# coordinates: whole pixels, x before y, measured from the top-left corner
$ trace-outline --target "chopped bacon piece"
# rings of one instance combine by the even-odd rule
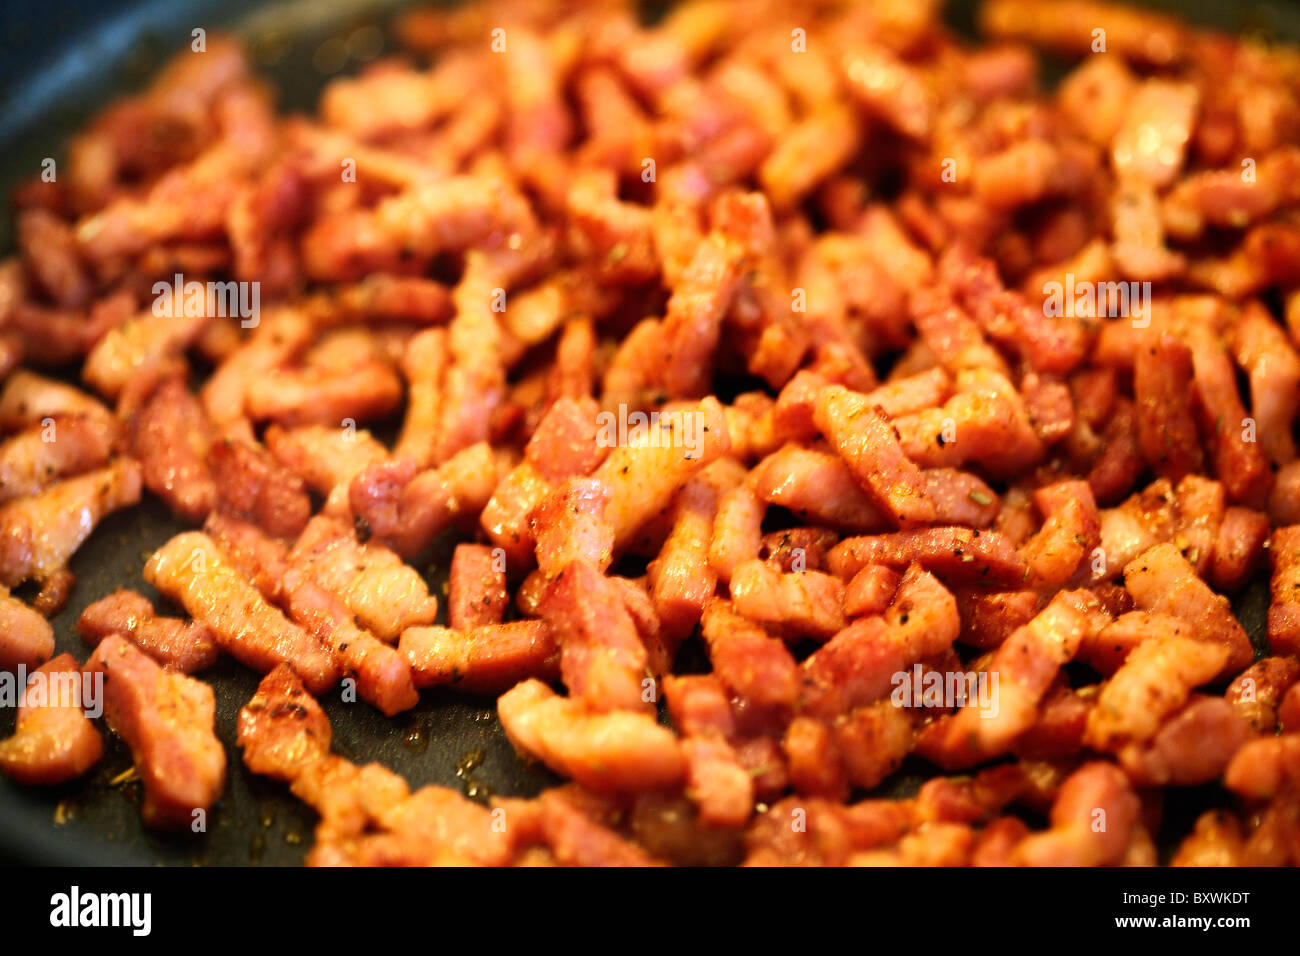
[[[774,570],[761,560],[753,559],[742,563],[734,569],[730,583],[733,607],[740,615],[785,633],[823,639],[831,637],[845,626],[844,603],[844,586],[839,579],[817,571],[804,570],[784,574]]]
[[[146,597],[129,590],[119,590],[88,606],[82,613],[76,626],[84,642],[92,646],[112,634],[119,634],[129,640],[168,670],[189,674],[208,668],[216,662],[219,651],[213,635],[202,623],[160,616]]]
[[[1192,353],[1184,344],[1169,336],[1162,336],[1157,340],[1139,349],[1135,360],[1134,383],[1139,443],[1146,462],[1160,474],[1174,481],[1200,470],[1203,460],[1192,407]]]
[[[62,654],[51,659],[32,672],[19,705],[15,736],[0,742],[0,770],[24,785],[55,785],[81,776],[99,761],[103,748],[101,736],[83,710],[83,706],[102,705],[103,701],[94,701],[84,684],[91,676],[82,671],[72,655]]]
[[[208,460],[221,504],[236,514],[253,520],[275,537],[290,538],[301,532],[311,517],[312,506],[303,481],[273,458],[263,446],[237,439],[224,439],[213,444]]]
[[[210,810],[225,786],[226,755],[214,732],[215,702],[212,688],[198,680],[162,669],[155,661],[120,636],[113,635],[100,642],[89,662],[90,669],[104,677],[104,710],[109,723],[129,744],[144,786],[143,819],[148,826],[169,829],[191,826],[197,812]]]
[[[304,767],[328,754],[332,733],[328,719],[315,699],[307,691],[289,663],[280,663],[263,678],[253,697],[239,710],[237,743],[243,750],[243,761],[252,772],[291,782]]]
[[[840,457],[814,450],[788,445],[764,458],[754,470],[754,493],[765,502],[786,508],[805,519],[860,533],[887,530],[891,522],[858,483],[849,465]]]
[[[581,699],[593,710],[644,710],[642,680],[647,664],[647,649],[615,583],[588,560],[574,560],[549,583],[539,609],[561,651],[561,668],[565,684],[576,699]]]
[[[994,531],[982,531],[956,527],[936,528],[846,539],[829,553],[830,571],[843,579],[848,579],[870,564],[882,564],[897,569],[915,563],[951,581],[992,586],[1020,585],[1026,579],[1027,567],[1006,536]]]
[[[1274,654],[1300,655],[1300,524],[1275,529],[1268,545],[1273,568],[1271,583],[1272,603],[1269,608],[1267,626],[1269,644]]]
[[[452,629],[470,630],[482,626],[500,623],[509,599],[506,587],[504,562],[487,546],[461,543],[454,551],[450,570],[447,615],[448,624]]]
[[[960,631],[955,599],[932,575],[913,564],[904,574],[893,603],[883,616],[856,620],[802,662],[802,710],[812,715],[831,718],[883,697],[889,692],[894,676],[913,664],[949,649]]]
[[[1195,571],[1173,543],[1158,544],[1137,556],[1123,567],[1125,586],[1133,596],[1138,606],[1144,610],[1171,614],[1187,622],[1198,639],[1223,646],[1229,653],[1223,664],[1224,673],[1237,673],[1252,661],[1254,654],[1249,638],[1232,614],[1227,599],[1215,593],[1197,577]]]
[[[200,523],[213,508],[218,498],[218,486],[207,457],[212,448],[213,433],[202,407],[180,377],[170,377],[162,382],[138,411],[132,423],[132,445],[141,462],[142,478],[147,489],[163,498],[172,510],[188,522]],[[227,470],[222,477],[234,477]]]
[[[1084,636],[1100,630],[1110,619],[1090,591],[1060,592],[1031,622],[1010,635],[994,654],[986,670],[990,684],[996,674],[997,687],[990,687],[988,706],[970,702],[954,715],[934,721],[918,741],[917,751],[947,770],[969,766],[1005,752],[1034,723],[1040,701],[1062,667],[1072,659]]]
[[[1153,736],[1165,718],[1185,703],[1192,689],[1211,680],[1221,671],[1230,651],[1222,645],[1199,641],[1175,632],[1159,633],[1136,646],[1111,678],[1104,684],[1096,707],[1090,716],[1085,740],[1096,750],[1112,750],[1127,742],[1144,742]]]
[[[523,680],[534,677],[553,681],[559,674],[559,652],[548,625],[538,621],[518,621],[507,623],[490,623],[463,631],[434,626],[418,626],[407,628],[401,635],[398,650],[410,663],[412,676],[417,687],[451,685],[472,693],[494,693],[503,691]]]
[[[1257,733],[1267,733],[1275,729],[1277,718],[1277,707],[1289,690],[1300,678],[1300,660],[1288,656],[1263,657],[1235,678],[1228,688],[1225,697],[1235,710],[1243,716]]]
[[[156,551],[145,566],[144,577],[149,583],[184,607],[189,614],[211,630],[219,647],[264,674],[281,662],[291,662],[313,692],[322,692],[334,684],[340,674],[330,652],[320,640],[285,618],[279,610],[267,603],[258,590],[239,573],[210,537],[197,531],[177,535]]]
[[[290,552],[289,561],[338,598],[357,618],[360,623],[383,641],[394,642],[405,628],[415,625],[432,624],[436,620],[438,604],[422,577],[396,554],[376,542],[358,543],[351,529],[322,515],[311,520]]]
[[[1122,772],[1110,763],[1092,762],[1082,766],[1065,780],[1052,806],[1049,831],[1027,836],[1014,851],[1014,862],[1032,866],[1074,866],[1105,865],[1118,862],[1127,847],[1132,830],[1137,823],[1140,808],[1139,801]]]
[[[27,580],[44,580],[65,567],[68,561],[99,522],[108,515],[138,502],[141,490],[140,466],[134,459],[119,458],[105,467],[53,484],[36,494],[0,506],[0,584],[11,587]]]
[[[539,680],[526,680],[500,697],[497,709],[506,735],[517,748],[587,787],[597,791],[654,789],[674,786],[684,781],[688,767],[680,744],[672,732],[656,723],[652,715],[618,710],[595,713],[576,700],[560,698]]]
[[[1128,776],[1139,786],[1186,786],[1204,784],[1220,776],[1236,752],[1252,735],[1249,725],[1225,700],[1212,697],[1197,697],[1169,719],[1146,744],[1129,744],[1120,751],[1120,762]]]
[[[42,615],[0,586],[0,670],[14,670],[20,665],[32,670],[49,660],[56,646],[51,626]]]
[[[114,435],[94,418],[82,415],[46,417],[42,423],[29,426],[0,445],[0,503],[39,492],[57,479],[79,474],[104,465],[111,454]]]
[[[748,770],[739,763],[734,750],[724,739],[716,736],[695,736],[685,738],[680,745],[687,764],[686,789],[699,809],[699,821],[706,826],[729,827],[744,826],[754,809],[754,782]]]
[[[836,384],[818,391],[814,420],[852,470],[854,476],[876,504],[897,523],[903,526],[933,521],[937,513],[920,470],[908,457],[901,446],[896,432],[883,412],[868,404],[866,397]]]
[[[901,581],[901,575],[898,571],[883,564],[868,564],[855,574],[845,588],[843,607],[845,615],[855,618],[883,613],[892,602]]]
[[[1226,509],[1214,543],[1208,577],[1218,590],[1230,592],[1238,591],[1251,579],[1264,556],[1270,532],[1269,517],[1261,512],[1233,506]]]

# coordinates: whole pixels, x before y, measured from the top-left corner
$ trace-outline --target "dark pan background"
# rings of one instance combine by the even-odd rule
[[[189,43],[191,29],[233,30],[249,40],[258,69],[276,84],[283,109],[309,112],[340,50],[354,50],[342,72],[356,69],[374,50],[375,34],[404,3],[393,0],[291,0],[277,4],[243,0],[4,0],[0,13],[0,190],[38,172],[43,157],[63,158],[65,140],[98,108],[116,96],[139,89],[166,58]],[[225,658],[204,676],[216,689],[218,735],[227,749],[229,767],[224,797],[209,813],[206,834],[155,835],[139,823],[139,782],[113,782],[132,766],[130,753],[120,739],[107,734],[105,758],[85,779],[47,790],[20,788],[0,776],[0,861],[106,865],[288,865],[300,863],[312,842],[315,814],[277,783],[246,772],[234,743],[236,714],[256,689],[258,676]],[[415,787],[432,783],[456,788],[479,800],[493,794],[528,796],[557,781],[549,772],[518,759],[500,731],[493,701],[426,691],[416,709],[389,720],[364,703],[344,704],[334,692],[322,701],[334,727],[334,750],[357,761],[377,760],[401,774]],[[141,506],[106,519],[70,562],[79,581],[66,608],[52,620],[59,650],[84,660],[88,653],[73,629],[84,606],[123,586],[157,597],[139,576],[147,555],[183,527],[149,496]],[[1290,4],[1195,0],[1149,4],[1222,29],[1300,42],[1300,8]],[[1169,794],[1162,845],[1187,830],[1198,811],[1223,797],[1215,787]],[[1238,614],[1258,641],[1268,594],[1259,582],[1238,601]],[[908,764],[880,789],[884,794],[908,794],[933,771]],[[450,543],[443,544],[423,568],[442,599]],[[949,2],[953,25],[971,33],[974,3]],[[7,208],[0,212],[0,255],[12,249],[12,220]],[[0,708],[0,737],[13,733],[14,710]]]

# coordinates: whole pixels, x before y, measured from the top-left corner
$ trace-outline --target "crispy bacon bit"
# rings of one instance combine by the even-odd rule
[[[560,698],[538,680],[526,680],[498,699],[498,712],[507,736],[517,748],[587,787],[597,791],[654,789],[681,784],[688,768],[680,744],[670,731],[658,725],[649,714],[623,711],[593,712],[576,700]]]
[[[1300,524],[1275,529],[1268,546],[1273,567],[1271,590],[1273,601],[1269,609],[1267,623],[1269,644],[1275,654],[1300,655]]]
[[[62,416],[46,417],[42,423],[29,426],[0,445],[0,503],[39,492],[58,479],[79,474],[104,465],[110,456],[114,435],[94,418],[82,415]]]
[[[24,785],[55,785],[81,776],[99,761],[103,748],[101,736],[82,710],[89,698],[83,694],[83,683],[88,677],[70,654],[60,654],[33,671],[19,705],[15,736],[0,742],[0,770]]]
[[[168,829],[191,826],[196,811],[207,811],[220,796],[225,784],[226,760],[224,750],[214,733],[215,703],[211,687],[185,675],[167,671],[125,639],[114,634],[101,642],[89,662],[92,672],[104,674],[104,710],[110,724],[128,743],[145,786],[142,816],[149,826]]]
[[[128,639],[166,669],[186,674],[194,673],[211,666],[217,661],[218,649],[213,635],[205,625],[157,615],[148,599],[134,591],[120,590],[86,607],[77,623],[77,630],[86,644],[93,646],[112,634],[118,634]]]
[[[36,494],[0,506],[0,584],[11,587],[28,580],[44,580],[61,570],[97,524],[107,515],[139,502],[141,488],[140,466],[132,459],[120,458],[103,468],[53,484]]]
[[[234,567],[212,539],[203,533],[187,532],[173,538],[151,556],[144,570],[145,580],[182,606],[190,615],[210,629],[219,647],[256,670],[265,673],[281,662],[291,662],[310,688],[318,694],[333,685],[339,675],[331,654],[319,640],[285,618],[279,610],[268,604],[259,592]]]
[[[1027,567],[1006,537],[994,531],[980,531],[957,527],[930,529],[844,539],[829,555],[830,571],[843,579],[849,579],[868,564],[881,564],[895,568],[904,568],[913,562],[951,581],[993,586],[1019,585],[1026,579]]]
[[[394,553],[376,542],[359,543],[350,529],[326,517],[318,516],[311,520],[290,552],[289,562],[337,597],[357,618],[360,623],[383,641],[394,642],[406,627],[434,623],[437,615],[437,599],[430,594],[423,578]]]
[[[328,719],[314,698],[308,694],[291,665],[282,662],[262,679],[255,694],[239,712],[237,743],[243,750],[244,762],[252,772],[287,781],[295,779],[304,767],[328,755],[332,733]]]
[[[1252,645],[1244,630],[1232,615],[1227,599],[1215,593],[1196,576],[1194,569],[1172,543],[1157,545],[1134,558],[1124,568],[1125,586],[1143,610],[1172,614],[1187,622],[1198,639],[1217,644],[1227,649],[1228,655],[1222,666],[1225,671],[1235,673],[1247,666],[1254,657]]]
[[[163,498],[174,511],[187,522],[202,523],[218,499],[218,489],[212,466],[207,462],[214,436],[201,406],[180,377],[171,377],[162,382],[139,410],[132,423],[132,446],[141,463],[142,478],[146,488]],[[233,469],[223,469],[223,478],[233,478]]]
[[[410,663],[413,678],[417,687],[450,684],[474,693],[490,693],[503,691],[532,676],[553,681],[559,674],[559,652],[549,627],[540,621],[519,621],[507,623],[489,623],[464,631],[434,626],[408,627],[401,635],[399,650]]]
[[[1123,773],[1111,764],[1094,761],[1081,767],[1064,781],[1051,810],[1048,832],[1028,835],[1016,848],[1013,858],[1018,864],[1034,866],[1104,865],[1118,862],[1127,847],[1130,834],[1138,819],[1139,802]]]
[[[48,661],[54,653],[55,643],[52,628],[42,615],[0,587],[0,670],[14,670],[20,665],[32,670]]]

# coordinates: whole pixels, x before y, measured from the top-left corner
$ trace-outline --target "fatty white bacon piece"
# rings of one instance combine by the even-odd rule
[[[31,670],[49,660],[53,654],[55,647],[53,631],[45,617],[19,599],[10,595],[7,589],[0,585],[0,670],[15,670],[20,663]]]
[[[156,662],[120,636],[113,635],[101,642],[89,661],[89,668],[104,675],[104,711],[109,722],[130,747],[144,785],[142,815],[147,826],[162,828],[182,828],[192,825],[197,810],[208,811],[220,796],[225,782],[226,760],[224,751],[214,732],[215,700],[210,686],[187,676],[163,670]]]
[[[815,639],[829,639],[846,625],[844,611],[844,585],[838,578],[813,570],[806,570],[783,573],[776,571],[760,560],[754,559],[739,564],[733,572],[729,586],[734,609],[738,614],[785,634],[811,637]]]
[[[162,498],[174,512],[188,522],[200,523],[215,506],[218,495],[216,481],[207,460],[215,435],[198,400],[191,394],[181,376],[169,376],[156,388],[132,418],[130,425],[133,450],[141,462],[142,477],[145,487]]]
[[[338,669],[328,647],[288,619],[236,570],[233,564],[210,537],[200,532],[186,532],[171,539],[153,554],[144,568],[144,579],[184,608],[194,619],[209,627],[221,649],[263,674],[282,662],[291,662],[314,693],[324,692],[338,680]]]
[[[505,733],[515,747],[584,786],[596,791],[661,789],[677,786],[686,778],[687,763],[679,742],[670,730],[657,724],[650,713],[621,711],[594,712],[578,701],[559,697],[543,683],[532,678],[517,685],[498,700],[498,713]]]
[[[1135,647],[1112,677],[1103,685],[1096,707],[1089,717],[1085,740],[1094,750],[1111,751],[1128,742],[1143,743],[1154,735],[1166,717],[1183,705],[1194,688],[1211,680],[1222,670],[1230,651],[1219,644],[1201,641],[1176,633],[1159,633]]]
[[[112,452],[115,435],[93,418],[82,415],[46,417],[42,423],[29,426],[0,444],[0,503],[38,492],[58,479],[82,473],[104,465]]]
[[[832,384],[818,391],[813,421],[849,466],[854,476],[876,505],[897,524],[904,527],[936,520],[937,513],[920,470],[900,446],[897,432],[883,412],[867,404],[866,396]]]
[[[1188,704],[1170,717],[1150,739],[1141,744],[1131,743],[1119,751],[1120,764],[1133,782],[1140,786],[1192,786],[1207,783],[1218,778],[1234,755],[1253,735],[1249,724],[1223,698],[1194,696]]]
[[[350,515],[349,486],[352,479],[368,467],[387,461],[388,449],[367,430],[311,424],[287,429],[272,424],[263,435],[266,447],[278,462],[305,482],[307,486],[327,499],[322,512],[343,519]]]
[[[120,426],[112,412],[96,399],[71,385],[49,379],[25,369],[17,369],[9,374],[0,393],[0,430],[11,432],[41,424],[45,418],[72,417],[85,417],[100,427],[102,433],[115,443]]]
[[[1061,786],[1050,812],[1050,828],[1045,832],[1028,835],[1016,848],[1011,859],[1017,864],[1031,866],[1098,866],[1118,863],[1124,855],[1134,828],[1138,823],[1140,803],[1123,772],[1110,763],[1092,762],[1084,765],[1069,776]]]
[[[1174,635],[1190,639],[1195,638],[1192,626],[1182,619],[1166,613],[1141,611],[1130,611],[1119,615],[1097,634],[1086,636],[1076,653],[1076,659],[1086,663],[1101,674],[1109,676],[1118,671],[1133,650],[1140,645],[1163,635]]]
[[[113,512],[139,502],[141,489],[140,466],[134,459],[119,458],[105,467],[54,484],[35,494],[0,506],[0,584],[11,587],[27,580],[43,581],[64,568],[71,557],[102,519]]]
[[[25,785],[53,785],[79,777],[96,764],[102,755],[102,738],[91,721],[83,712],[83,682],[87,676],[71,654],[61,654],[40,666],[32,673],[19,705],[14,736],[0,742],[0,768],[7,776]]]
[[[842,579],[849,580],[869,564],[881,564],[897,569],[905,568],[914,563],[952,582],[1005,587],[1022,585],[1029,569],[1010,540],[1000,532],[956,527],[934,527],[920,530],[894,532],[889,534],[847,538],[831,550],[828,559],[829,570]]]
[[[118,634],[126,638],[168,670],[186,674],[194,673],[212,666],[217,660],[218,648],[213,635],[206,626],[196,621],[188,621],[158,615],[150,601],[142,595],[130,590],[119,590],[86,607],[77,622],[76,628],[85,643],[93,646],[112,634]]]
[[[550,681],[560,676],[559,649],[548,625],[540,621],[515,621],[507,623],[486,624],[463,630],[433,626],[414,626],[403,631],[397,649],[409,662],[416,687],[446,685],[472,693],[500,693],[521,681],[534,677]]]
[[[386,642],[394,642],[406,627],[434,623],[437,613],[437,599],[430,594],[423,578],[396,554],[376,542],[359,543],[349,528],[327,517],[317,515],[306,527],[291,551],[288,561],[338,598],[357,618],[361,625]]]
[[[1254,653],[1249,637],[1233,615],[1227,598],[1215,593],[1201,580],[1175,544],[1167,543],[1157,545],[1138,555],[1124,567],[1125,586],[1139,607],[1147,611],[1167,613],[1187,621],[1198,639],[1224,647],[1229,652],[1222,665],[1223,675],[1238,673],[1252,662]]]
[[[894,675],[915,663],[948,650],[959,634],[960,626],[955,599],[934,576],[913,564],[904,574],[892,605],[880,616],[856,620],[808,657],[801,666],[801,712],[829,720],[888,695]]]
[[[1274,653],[1300,656],[1300,525],[1291,525],[1275,530],[1270,540],[1269,551],[1273,567],[1271,582],[1272,603],[1269,608],[1267,627],[1270,647]]]
[[[984,672],[998,677],[988,709],[971,702],[950,717],[943,717],[931,724],[918,740],[917,751],[945,769],[961,769],[1007,752],[1019,736],[1036,723],[1040,702],[1062,667],[1073,658],[1085,635],[1099,631],[1111,619],[1090,590],[1062,591],[1029,623],[1016,631],[995,651]]]
[[[669,420],[661,422],[656,434],[647,433],[638,440],[616,448],[591,474],[611,490],[611,498],[605,514],[615,532],[615,551],[622,550],[649,519],[665,510],[680,487],[714,461],[727,454],[731,447],[724,409],[714,397],[681,410],[683,430],[690,421],[695,438],[677,435]],[[697,445],[693,450],[687,444]]]
[[[439,534],[458,518],[480,512],[489,501],[497,484],[497,459],[488,443],[480,442],[462,449],[437,467],[419,470],[413,460],[404,459],[372,465],[354,476],[349,486],[349,502],[354,514],[376,538],[405,557],[413,557],[428,547]]]
[[[1288,692],[1300,679],[1300,660],[1290,656],[1272,656],[1261,658],[1235,678],[1228,688],[1225,698],[1247,721],[1256,733],[1268,734],[1277,728],[1278,706]]]

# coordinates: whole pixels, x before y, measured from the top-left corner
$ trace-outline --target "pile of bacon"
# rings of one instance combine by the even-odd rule
[[[406,51],[327,85],[316,117],[280,116],[237,44],[217,38],[180,55],[144,93],[107,108],[70,146],[57,171],[16,192],[18,256],[0,265],[0,585],[31,588],[34,607],[5,590],[0,609],[0,667],[105,680],[105,720],[133,751],[148,825],[179,828],[219,802],[228,772],[210,686],[193,676],[226,654],[267,676],[239,716],[238,744],[247,769],[282,780],[321,815],[310,863],[1154,864],[1165,840],[1176,864],[1300,864],[1300,219],[1300,51],[1188,29],[1163,17],[1081,0],[993,0],[980,14],[989,46],[958,41],[931,2],[691,0],[648,25],[625,3],[517,1],[409,13],[397,27]],[[471,799],[330,753],[330,726],[315,697],[349,692],[392,716],[438,685],[492,697],[516,750],[571,781],[532,799]],[[139,501],[143,488],[193,526],[151,555],[143,576],[184,618],[124,590],[89,605],[78,625],[90,662],[59,654],[47,620],[75,584],[66,562],[100,519]],[[0,766],[22,783],[49,784],[84,774],[101,756],[101,733],[74,699],[31,691]],[[1220,797],[1189,833],[1161,833],[1165,789],[1209,784]],[[259,283],[256,317],[191,306],[187,283]],[[1266,636],[1254,647],[1228,600],[1272,574]],[[446,540],[455,544],[444,616],[420,569]],[[933,774],[911,798],[870,796],[905,761]],[[1045,90],[1035,47],[1072,61],[1063,83]],[[896,690],[958,686],[993,687],[993,700]],[[1051,287],[1100,292],[1049,307]],[[49,375],[78,362],[83,391]]]

